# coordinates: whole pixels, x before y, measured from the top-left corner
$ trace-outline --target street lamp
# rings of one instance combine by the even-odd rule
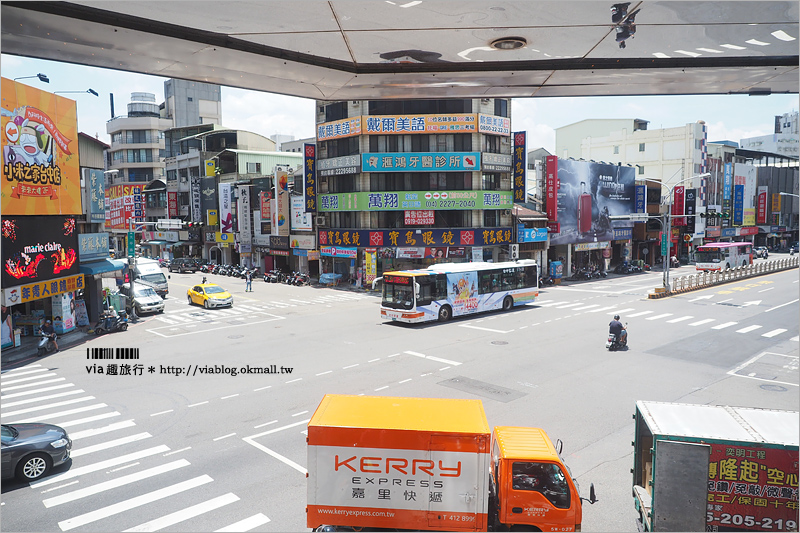
[[[778,193],[782,196],[789,196],[797,198],[800,198],[800,195],[784,192],[783,192]]]
[[[54,94],[75,93],[87,93],[91,94],[95,96],[99,96],[99,94],[95,91],[90,88],[85,91],[55,91]]]
[[[14,78],[13,82],[20,79],[37,78],[41,81],[47,83],[49,83],[49,79],[45,74],[39,73],[39,74],[31,76],[29,76]]]

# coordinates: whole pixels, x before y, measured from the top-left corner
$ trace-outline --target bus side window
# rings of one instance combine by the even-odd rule
[[[432,291],[433,285],[428,281],[420,284],[420,288],[419,293],[417,300],[417,306],[426,305],[430,305],[432,301]]]
[[[436,276],[435,283],[435,288],[432,296],[436,300],[447,299],[447,280],[446,275],[441,274]]]
[[[493,292],[492,285],[492,276],[491,272],[480,272],[479,293],[484,294]]]
[[[538,277],[537,266],[529,266],[525,268],[526,282],[526,286],[532,287],[536,287],[538,283]]]

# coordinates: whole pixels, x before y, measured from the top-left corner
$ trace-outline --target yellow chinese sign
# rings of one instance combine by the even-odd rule
[[[82,289],[84,288],[84,274],[77,275],[51,280],[4,289],[4,305],[9,306],[36,300]]]

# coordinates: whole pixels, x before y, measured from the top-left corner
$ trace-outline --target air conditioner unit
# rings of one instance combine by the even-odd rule
[[[323,215],[320,215],[316,217],[316,225],[321,227],[327,225],[327,217]]]

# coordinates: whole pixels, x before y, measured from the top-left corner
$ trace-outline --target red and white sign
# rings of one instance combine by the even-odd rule
[[[558,186],[558,158],[555,156],[546,156],[546,211],[549,222],[553,223],[557,222],[557,208],[558,204],[557,200]]]
[[[405,225],[430,225],[434,224],[434,210],[405,210]]]
[[[677,186],[674,190],[672,209],[672,216],[678,218],[673,218],[672,225],[677,227],[678,226],[686,226],[686,218],[679,216],[684,214],[685,186]]]
[[[424,257],[425,248],[397,248],[397,258],[410,258],[419,259]]]
[[[271,219],[271,193],[267,192],[260,192],[260,198],[261,220],[267,221]]]
[[[169,218],[178,218],[178,205],[177,192],[167,192],[168,206],[168,212]]]
[[[756,224],[767,224],[767,210],[768,186],[758,186],[757,203],[757,217]]]

